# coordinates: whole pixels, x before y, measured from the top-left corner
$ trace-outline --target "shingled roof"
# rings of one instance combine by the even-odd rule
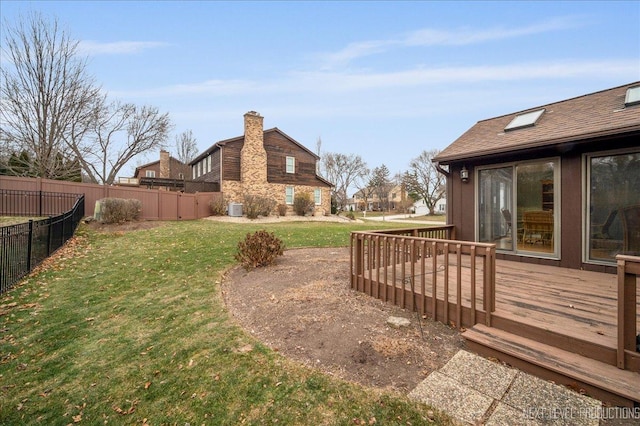
[[[433,159],[438,163],[447,164],[451,162],[528,149],[579,142],[594,138],[640,131],[640,104],[625,106],[626,89],[640,85],[639,81],[633,83],[530,109],[481,121],[477,123]],[[517,116],[529,112],[541,110],[545,110],[535,124],[529,127],[505,131],[505,127]]]

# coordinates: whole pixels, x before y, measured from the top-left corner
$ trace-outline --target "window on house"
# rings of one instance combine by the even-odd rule
[[[315,189],[314,192],[314,199],[315,205],[321,205],[321,189]]]
[[[147,177],[151,178],[155,178],[155,171],[153,170],[146,170],[145,175]]]
[[[295,157],[286,156],[286,173],[295,173]]]
[[[501,167],[481,169],[478,172],[478,241],[495,243],[497,249],[519,253],[541,255],[545,257],[558,257],[559,213],[559,159],[546,160],[513,164]]]
[[[625,99],[625,106],[627,107],[633,105],[640,104],[640,86],[635,86],[637,87],[632,87],[627,89]]]
[[[293,205],[294,201],[294,187],[290,186],[289,186],[285,188],[285,201],[287,205]]]
[[[196,167],[194,166],[192,166],[192,179],[194,179],[195,180],[197,176],[196,171]]]
[[[520,114],[514,117],[510,123],[505,127],[505,131],[513,130],[522,128],[534,126],[540,117],[545,111],[545,109],[540,109],[542,110],[538,110],[526,113]]]
[[[586,181],[587,192],[586,227],[586,260],[595,263],[614,263],[616,254],[640,255],[640,190],[640,151],[632,152],[594,154],[586,157],[587,174]]]
[[[183,173],[179,173],[178,175],[178,179],[180,179],[184,180],[184,175]]]

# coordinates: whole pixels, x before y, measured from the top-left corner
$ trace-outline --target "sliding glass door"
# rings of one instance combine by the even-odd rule
[[[587,221],[586,256],[588,261],[609,263],[615,261],[616,254],[640,255],[640,152],[590,155],[587,160]]]
[[[513,166],[479,170],[478,207],[479,242],[485,242],[496,243],[498,249],[513,250],[514,237],[512,227],[512,214],[513,208],[512,204],[513,186]]]
[[[478,173],[478,241],[495,243],[498,250],[551,257],[557,257],[558,249],[558,211],[559,201],[558,192],[559,160],[553,159],[541,161],[516,163],[501,167],[480,169]]]

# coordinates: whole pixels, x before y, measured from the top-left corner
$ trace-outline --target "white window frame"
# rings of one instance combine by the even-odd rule
[[[293,205],[294,203],[295,192],[295,188],[292,186],[287,186],[285,189],[285,203],[288,205]]]
[[[321,205],[322,199],[322,191],[320,188],[316,188],[315,190],[314,188],[314,197],[315,205]]]
[[[154,178],[156,177],[155,170],[146,170],[145,173],[145,177],[150,178]]]
[[[286,173],[291,173],[291,174],[295,173],[295,157],[290,156],[286,156],[286,163],[285,170],[286,168]]]

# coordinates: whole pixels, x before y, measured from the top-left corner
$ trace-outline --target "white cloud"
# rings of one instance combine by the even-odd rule
[[[321,54],[320,59],[323,63],[322,69],[330,69],[345,65],[357,58],[385,52],[393,48],[428,46],[466,45],[482,43],[491,41],[515,38],[524,36],[569,29],[584,25],[583,20],[573,17],[559,17],[528,25],[509,28],[501,27],[486,29],[467,29],[463,28],[451,31],[446,31],[429,28],[417,30],[396,38],[385,40],[376,40],[351,43],[337,52]]]
[[[522,63],[499,65],[482,65],[461,67],[417,68],[394,72],[367,73],[363,72],[293,72],[276,79],[262,81],[249,79],[211,80],[190,84],[182,84],[155,88],[147,90],[131,91],[109,90],[115,97],[136,98],[190,97],[194,100],[198,98],[219,97],[248,97],[253,98],[266,97],[270,99],[303,96],[312,96],[318,101],[331,97],[345,99],[355,96],[376,96],[380,94],[387,95],[393,92],[397,95],[403,91],[413,91],[459,87],[466,85],[499,82],[531,82],[537,80],[557,80],[583,78],[600,78],[604,75],[614,79],[619,79],[621,83],[637,79],[640,66],[640,59],[630,60],[541,62]]]
[[[89,41],[81,41],[78,46],[78,50],[80,54],[95,55],[129,54],[139,53],[144,50],[167,46],[167,43],[159,42],[131,41],[124,41],[103,43],[87,40]]]

